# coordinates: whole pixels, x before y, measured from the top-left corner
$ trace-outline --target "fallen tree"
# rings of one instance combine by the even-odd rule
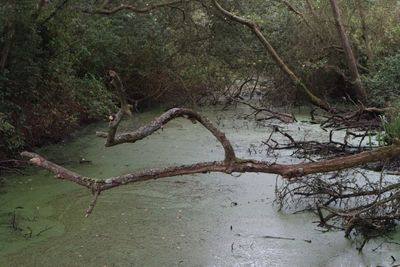
[[[281,203],[289,197],[298,196],[302,199],[314,201],[314,209],[320,218],[320,226],[333,227],[331,221],[341,221],[347,237],[354,228],[363,232],[367,229],[390,230],[399,218],[400,206],[399,197],[400,183],[391,181],[385,182],[382,177],[379,181],[371,181],[367,175],[361,176],[365,179],[361,184],[347,173],[339,175],[339,171],[361,166],[373,162],[380,162],[400,156],[400,145],[397,141],[390,145],[374,149],[362,150],[358,147],[350,146],[345,139],[344,143],[333,142],[331,134],[328,146],[321,143],[316,145],[331,149],[333,145],[341,150],[352,149],[351,153],[343,153],[337,157],[315,161],[306,156],[302,157],[306,162],[291,164],[281,164],[277,162],[238,158],[229,139],[208,119],[195,111],[183,108],[174,108],[167,111],[147,124],[131,132],[117,134],[118,127],[125,115],[132,116],[131,107],[126,100],[125,92],[119,77],[115,72],[110,70],[111,84],[115,89],[115,93],[120,98],[121,108],[114,116],[110,116],[108,132],[96,132],[97,136],[106,139],[105,146],[109,147],[127,143],[134,143],[151,135],[162,128],[169,122],[177,118],[185,118],[195,123],[200,123],[218,140],[224,151],[224,160],[159,168],[155,168],[102,179],[87,177],[56,164],[35,153],[25,151],[20,154],[32,164],[50,171],[59,179],[70,181],[87,188],[91,191],[93,198],[86,212],[86,217],[92,213],[101,192],[124,185],[144,181],[182,175],[216,172],[228,174],[237,173],[267,173],[281,175],[285,182],[283,187],[277,191],[277,198]],[[274,132],[282,134],[292,142],[285,149],[303,149],[306,153],[310,144],[294,140],[291,136],[278,129],[272,132],[267,144]],[[282,149],[282,146],[274,147],[268,146],[273,150]],[[358,134],[348,133],[357,136]]]
[[[103,179],[97,179],[81,175],[56,164],[35,153],[29,152],[22,152],[22,156],[28,159],[30,163],[54,173],[56,178],[74,182],[91,190],[94,198],[86,212],[86,217],[91,213],[101,192],[113,188],[131,183],[174,176],[200,173],[217,172],[229,174],[250,172],[278,174],[289,181],[295,181],[297,178],[313,174],[325,173],[347,169],[371,162],[393,157],[400,156],[400,145],[396,144],[347,156],[316,162],[301,163],[293,164],[279,164],[275,162],[263,161],[259,161],[251,159],[241,159],[237,157],[230,141],[226,138],[225,134],[214,126],[209,120],[198,113],[189,109],[177,108],[171,109],[149,123],[133,132],[129,132],[117,135],[116,133],[119,124],[125,114],[123,107],[110,123],[108,133],[100,132],[96,134],[107,139],[106,146],[113,146],[125,143],[134,143],[152,134],[163,127],[167,123],[175,118],[182,117],[189,119],[193,122],[200,122],[209,132],[213,134],[223,147],[225,155],[224,159],[220,161],[206,162],[202,162],[194,164],[175,166],[158,169],[151,169]]]

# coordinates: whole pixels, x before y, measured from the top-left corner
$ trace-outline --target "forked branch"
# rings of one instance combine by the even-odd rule
[[[111,123],[109,133],[98,133],[99,136],[107,138],[107,146],[125,143],[133,143],[146,137],[149,136],[159,129],[166,123],[178,117],[187,117],[193,121],[198,121],[216,137],[223,147],[225,151],[225,158],[223,161],[205,162],[187,165],[174,166],[160,169],[150,169],[104,179],[97,179],[83,176],[47,160],[39,155],[31,152],[23,152],[22,156],[29,159],[30,163],[54,173],[56,178],[62,179],[74,182],[91,190],[94,197],[87,212],[88,216],[95,206],[98,195],[103,191],[126,184],[149,180],[182,175],[213,172],[217,172],[229,174],[234,172],[241,173],[249,172],[278,174],[287,179],[291,179],[317,173],[323,173],[341,170],[384,159],[394,157],[400,155],[400,145],[394,145],[343,157],[315,162],[292,164],[280,164],[273,162],[237,158],[230,142],[226,137],[224,133],[217,129],[210,121],[194,111],[186,109],[175,108],[166,112],[148,124],[131,133],[126,133],[116,136],[117,125]],[[120,110],[118,120],[120,121],[124,113]]]
[[[225,153],[225,162],[229,163],[236,159],[235,153],[232,146],[230,142],[226,137],[225,134],[215,127],[207,118],[203,117],[196,112],[188,109],[178,108],[174,108],[169,110],[148,124],[140,128],[133,132],[124,133],[116,136],[116,129],[115,125],[111,122],[109,133],[101,132],[97,132],[96,135],[100,137],[104,137],[107,138],[106,146],[113,146],[124,143],[133,143],[146,137],[152,134],[163,127],[166,124],[170,121],[179,117],[184,117],[190,120],[195,123],[199,122],[208,130],[212,133],[221,144],[224,149]],[[120,111],[117,116],[119,122],[122,117]]]

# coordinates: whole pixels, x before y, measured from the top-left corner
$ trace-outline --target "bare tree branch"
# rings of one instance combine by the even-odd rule
[[[108,3],[108,1],[104,2],[101,8],[95,10],[88,13],[102,14],[105,15],[110,15],[123,11],[127,11],[137,13],[146,13],[158,8],[164,7],[168,7],[177,4],[184,3],[189,1],[191,0],[173,0],[171,1],[164,2],[153,4],[147,4],[146,6],[142,7],[132,5],[122,4],[116,7],[115,7],[108,9],[106,7]]]
[[[309,27],[307,19],[304,16],[304,14],[297,10],[292,4],[285,0],[276,0],[286,5],[288,9],[301,17],[307,24]]]
[[[205,162],[187,165],[175,166],[158,169],[151,169],[103,179],[95,179],[81,175],[49,161],[37,154],[29,152],[21,152],[22,156],[29,159],[30,163],[39,167],[46,169],[55,174],[56,178],[62,179],[74,182],[80,185],[91,189],[94,197],[87,211],[87,216],[91,213],[96,203],[97,197],[102,191],[130,183],[181,175],[212,172],[218,172],[230,174],[234,172],[241,173],[249,172],[278,174],[289,180],[311,174],[322,173],[341,170],[361,165],[367,163],[393,157],[400,155],[400,145],[394,145],[343,157],[315,162],[291,164],[280,164],[273,162],[237,158],[230,142],[225,136],[225,134],[216,128],[210,121],[192,110],[175,108],[166,112],[148,124],[131,133],[122,134],[115,137],[117,126],[111,124],[109,134],[101,133],[97,135],[107,138],[108,145],[114,145],[128,142],[132,143],[149,136],[162,127],[166,123],[178,117],[186,116],[193,121],[198,121],[215,136],[222,145],[225,152],[225,158],[223,161]],[[123,113],[120,111],[122,119]]]
[[[115,136],[116,132],[115,130],[118,125],[114,125],[112,121],[109,129],[113,129],[107,133],[103,132],[97,132],[96,135],[100,137],[106,137],[107,141],[106,146],[113,146],[124,143],[133,143],[146,137],[152,134],[163,127],[167,123],[172,120],[179,117],[185,117],[190,120],[194,122],[198,121],[216,137],[223,147],[225,152],[225,161],[228,163],[234,161],[236,158],[232,145],[226,137],[225,134],[215,127],[208,119],[203,117],[199,114],[191,110],[187,109],[178,108],[174,108],[169,110],[145,126],[140,128],[134,132],[126,133]]]
[[[400,146],[396,145],[380,148],[371,151],[367,151],[352,155],[333,159],[316,162],[289,164],[280,164],[272,162],[252,160],[250,159],[237,159],[228,166],[225,161],[204,162],[193,164],[176,166],[159,169],[152,169],[104,179],[96,179],[83,176],[73,172],[47,160],[36,153],[28,152],[21,152],[22,156],[29,159],[30,163],[39,167],[46,169],[55,174],[55,178],[71,181],[96,191],[102,191],[122,185],[132,183],[149,180],[182,175],[211,172],[221,172],[229,174],[233,172],[243,173],[248,172],[266,173],[277,174],[289,180],[312,174],[343,170],[371,162],[394,157],[400,155]]]
[[[302,90],[308,98],[311,103],[316,106],[322,109],[327,111],[332,112],[332,110],[329,105],[329,104],[324,101],[312,93],[309,89],[295,74],[286,64],[281,58],[273,47],[265,37],[256,23],[243,17],[238,16],[224,9],[216,0],[212,0],[217,9],[224,15],[230,19],[246,26],[250,28],[262,44],[266,50],[276,63],[279,67],[288,77],[294,85]]]

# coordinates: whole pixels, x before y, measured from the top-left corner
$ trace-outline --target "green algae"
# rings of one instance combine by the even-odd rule
[[[31,175],[8,177],[0,197],[0,266],[340,266],[389,265],[392,260],[390,256],[400,259],[398,247],[385,244],[372,253],[371,249],[377,247],[379,240],[367,244],[364,254],[358,254],[351,241],[344,238],[341,232],[321,233],[313,222],[316,218],[311,214],[288,214],[277,212],[272,203],[274,198],[275,175],[261,174],[244,174],[238,177],[221,174],[206,174],[175,177],[124,186],[102,193],[90,218],[84,218],[84,212],[90,200],[90,193],[85,189],[71,183],[57,180],[45,171],[33,169]],[[135,144],[127,144],[109,148],[103,146],[105,140],[94,137],[95,131],[106,127],[105,123],[86,127],[64,142],[37,151],[52,160],[87,176],[103,178],[146,168],[223,159],[223,150],[210,134],[199,125],[179,118],[167,125],[163,130]],[[212,110],[203,111],[220,126],[232,141],[239,157],[249,157],[248,148],[251,144],[256,145],[268,136],[270,128],[255,127],[254,123],[239,119],[233,111],[217,113]],[[123,123],[121,128],[126,130],[146,122],[160,112],[155,111],[139,115]],[[13,229],[10,222],[14,210],[18,215],[18,222],[23,231]],[[296,241],[267,239],[261,238],[266,235],[296,238]],[[296,123],[288,126],[294,135],[302,124]],[[314,132],[318,128],[310,126],[310,134],[321,137],[321,132]],[[92,164],[78,164],[81,157],[90,160]],[[256,159],[266,158],[264,153],[250,155]],[[291,162],[295,159],[282,156],[280,162]],[[27,237],[27,227],[32,228],[32,237]],[[301,239],[312,240],[306,244]],[[50,227],[38,236],[34,235]]]

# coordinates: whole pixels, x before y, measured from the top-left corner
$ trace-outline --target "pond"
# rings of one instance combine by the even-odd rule
[[[274,204],[276,175],[258,174],[227,175],[223,174],[204,174],[167,178],[123,186],[102,193],[90,218],[83,217],[91,198],[89,191],[72,183],[54,179],[47,171],[32,168],[26,176],[7,176],[0,192],[0,266],[357,266],[378,265],[389,266],[393,263],[392,256],[400,262],[399,246],[376,240],[370,241],[365,247],[363,253],[358,253],[355,242],[344,238],[344,232],[322,232],[315,222],[318,218],[311,213],[301,213],[279,212]],[[39,149],[38,153],[57,163],[90,177],[104,178],[146,168],[223,159],[223,150],[214,138],[199,124],[193,124],[183,118],[171,122],[161,131],[135,144],[125,144],[109,148],[104,147],[104,139],[95,137],[95,130],[105,130],[107,123],[94,124],[80,130],[64,142]],[[252,121],[246,120],[238,116],[245,110],[232,110],[222,111],[218,108],[208,108],[201,111],[219,126],[232,142],[239,157],[269,159],[260,143],[268,137],[273,127],[259,127]],[[283,126],[295,137],[306,134],[311,138],[323,138],[329,135],[317,126],[299,122]],[[162,110],[142,113],[122,123],[121,130],[128,130],[148,122]],[[281,151],[278,161],[284,163],[299,161],[290,157],[291,151]],[[390,236],[400,242],[400,232]],[[78,163],[83,158],[91,162],[86,164]],[[265,236],[283,237],[289,239],[272,239]]]

